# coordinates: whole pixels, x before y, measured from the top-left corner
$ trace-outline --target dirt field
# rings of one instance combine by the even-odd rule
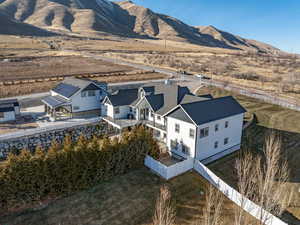
[[[258,124],[246,131],[245,136],[250,137],[252,147],[254,151],[262,149],[266,133],[273,129],[280,133],[283,143],[283,149],[285,150],[289,165],[291,176],[288,186],[294,187],[298,191],[300,187],[300,112],[287,109],[274,105],[261,102],[255,99],[239,95],[215,88],[207,88],[205,89],[200,89],[199,94],[210,93],[215,97],[228,95],[232,95],[250,112],[255,113],[258,119]],[[235,161],[238,156],[238,153],[236,153],[217,161],[208,167],[230,184],[234,186],[236,185],[236,178],[234,174],[235,168],[234,170]],[[291,214],[286,213],[283,217],[288,219],[291,224],[300,224],[300,195],[297,191],[292,204],[292,206],[288,209]]]
[[[0,218],[0,224],[19,225],[40,225],[55,225],[59,224],[70,225],[80,224],[123,225],[150,225],[160,185],[166,182],[155,175],[146,169],[140,169],[123,176],[117,177],[110,181],[99,185],[90,190],[81,192],[69,197],[58,200],[46,206],[42,206],[8,216]],[[187,173],[172,180],[167,183],[171,190],[173,201],[176,207],[177,220],[177,224],[183,225],[188,224],[193,224],[197,221],[201,220],[202,208],[204,205],[204,195],[201,195],[201,191],[205,191],[207,183],[198,174],[194,173]],[[229,200],[225,200],[223,219],[225,225],[232,225],[234,205]]]
[[[14,59],[16,62],[13,61],[9,62],[4,61],[0,62],[1,71],[0,72],[0,81],[21,80],[23,79],[48,78],[60,76],[68,76],[81,75],[93,73],[98,74],[102,74],[116,72],[124,72],[131,71],[134,69],[127,66],[119,65],[89,58],[82,57],[78,56],[58,56],[54,57],[46,57],[28,58]]]

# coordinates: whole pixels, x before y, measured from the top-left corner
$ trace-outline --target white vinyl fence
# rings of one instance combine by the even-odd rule
[[[259,206],[248,199],[244,197],[237,191],[230,186],[217,176],[214,173],[201,163],[199,161],[195,160],[194,165],[194,170],[198,172],[198,173],[206,179],[214,186],[230,199],[232,201],[242,208],[257,219],[262,221],[263,222],[267,225],[289,225],[275,216],[263,209]]]
[[[192,158],[187,159],[170,166],[167,166],[149,156],[146,156],[145,161],[146,162],[144,162],[146,166],[158,174],[165,179],[168,180],[179,175],[184,173],[192,169],[193,169],[194,159]]]

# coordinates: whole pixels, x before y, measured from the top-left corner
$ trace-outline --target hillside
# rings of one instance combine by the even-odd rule
[[[0,34],[13,35],[20,35],[39,36],[49,36],[54,34],[50,32],[31,25],[10,19],[7,15],[3,14],[0,11]]]
[[[257,41],[248,40],[220,30],[211,26],[203,27],[196,27],[190,26],[175,18],[154,12],[150,9],[139,6],[130,1],[113,2],[106,0],[0,0],[0,12],[9,16],[9,19],[13,19],[21,22],[30,24],[48,30],[63,33],[77,33],[83,35],[101,35],[105,33],[126,37],[153,39],[164,39],[187,42],[203,46],[224,48],[229,49],[241,49],[272,53],[279,50],[271,46]]]

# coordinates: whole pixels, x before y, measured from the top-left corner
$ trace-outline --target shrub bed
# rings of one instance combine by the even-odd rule
[[[7,209],[10,207],[18,207],[26,203],[42,200],[44,198],[54,196],[59,196],[85,189],[114,176],[126,173],[131,169],[143,166],[144,159],[147,154],[158,159],[160,148],[150,132],[143,127],[138,127],[129,132],[124,132],[121,138],[116,138],[112,140],[107,137],[100,139],[96,137],[90,140],[86,140],[82,135],[75,144],[68,135],[65,139],[62,146],[53,141],[51,148],[46,152],[38,146],[35,153],[31,153],[27,150],[23,150],[19,155],[10,154],[7,161],[0,171],[0,208]]]

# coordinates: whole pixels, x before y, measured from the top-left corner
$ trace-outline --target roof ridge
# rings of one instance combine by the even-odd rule
[[[237,99],[234,99],[233,96],[224,96],[222,97],[221,97],[210,99],[200,101],[187,103],[181,104],[179,105],[185,105],[194,104],[206,102],[211,101],[219,100],[228,98],[232,98],[235,100]],[[201,96],[197,96],[195,97],[199,97]]]

